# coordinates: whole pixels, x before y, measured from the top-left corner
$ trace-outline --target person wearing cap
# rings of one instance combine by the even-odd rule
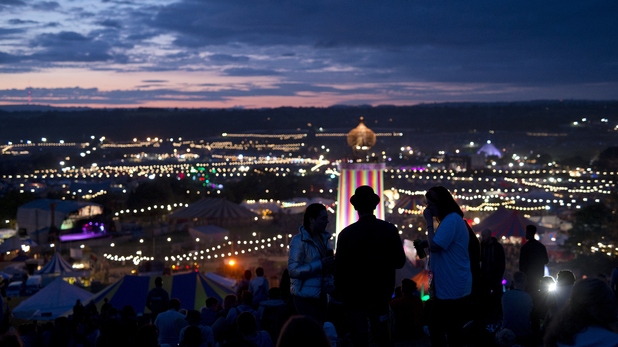
[[[188,327],[193,326],[199,328],[202,336],[202,344],[199,346],[206,347],[215,347],[214,336],[213,331],[211,327],[202,325],[200,312],[196,310],[189,310],[185,318],[189,325],[184,327],[180,332],[179,339],[181,342],[184,341],[185,330],[186,331]]]
[[[381,345],[392,345],[388,331],[389,303],[395,289],[395,270],[403,267],[406,260],[402,243],[397,228],[392,224],[377,218],[373,212],[380,201],[379,197],[370,186],[359,186],[350,200],[359,216],[358,221],[343,229],[338,236],[335,257],[335,291],[337,299],[343,302],[350,325],[350,333],[355,346],[368,346],[369,339]]]

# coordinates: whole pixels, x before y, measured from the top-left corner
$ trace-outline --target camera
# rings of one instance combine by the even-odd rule
[[[421,259],[425,258],[427,255],[425,251],[425,249],[428,245],[427,241],[423,241],[419,239],[417,239],[413,241],[413,244],[416,250],[418,257]]]

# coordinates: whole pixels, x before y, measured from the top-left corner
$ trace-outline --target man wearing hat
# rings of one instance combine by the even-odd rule
[[[343,302],[347,312],[351,335],[355,346],[368,346],[369,339],[381,345],[392,345],[388,331],[388,318],[389,308],[388,303],[392,296],[395,285],[395,270],[403,267],[406,259],[400,237],[397,228],[392,224],[376,218],[373,212],[380,201],[379,197],[370,186],[359,186],[350,200],[359,216],[358,221],[343,229],[338,235],[335,259],[336,263],[335,283],[337,299]]]

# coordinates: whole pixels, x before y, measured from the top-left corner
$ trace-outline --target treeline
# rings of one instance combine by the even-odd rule
[[[350,107],[344,106],[324,108],[299,108],[285,107],[269,109],[156,109],[148,108],[126,109],[96,109],[72,111],[59,109],[44,111],[22,111],[8,112],[0,110],[0,141],[37,140],[45,136],[51,141],[62,139],[66,141],[88,141],[91,135],[106,136],[113,141],[126,141],[136,137],[141,139],[149,136],[153,137],[199,139],[220,135],[225,132],[245,132],[258,130],[268,132],[293,131],[317,131],[321,127],[326,131],[351,129],[357,125],[360,115],[365,117],[367,126],[375,130],[404,130],[410,133],[445,132],[523,131],[540,132],[562,132],[575,130],[569,125],[586,117],[592,123],[608,117],[614,124],[618,114],[618,101],[581,101],[577,102],[541,101],[537,102],[429,104],[412,106],[384,106],[374,107],[366,106]],[[591,126],[586,129],[595,133],[599,129]],[[586,131],[581,128],[576,131]]]

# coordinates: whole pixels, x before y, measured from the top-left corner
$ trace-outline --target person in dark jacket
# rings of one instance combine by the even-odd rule
[[[549,261],[546,247],[541,243],[535,239],[535,237],[537,230],[534,225],[528,225],[526,228],[526,238],[527,242],[520,248],[519,269],[520,271],[526,274],[528,281],[527,288],[527,292],[534,296],[539,289],[540,281],[544,274],[544,267]]]
[[[380,201],[379,197],[370,186],[359,186],[350,200],[358,214],[359,220],[344,229],[338,234],[335,258],[335,288],[338,299],[343,302],[347,312],[351,335],[354,346],[367,346],[369,341],[368,330],[373,341],[383,345],[391,343],[388,332],[389,302],[393,295],[395,284],[395,270],[402,268],[406,260],[401,240],[397,228],[392,224],[376,218],[373,212]]]
[[[151,321],[154,322],[158,314],[167,310],[169,302],[169,295],[167,291],[161,287],[163,282],[161,277],[157,277],[155,280],[155,287],[147,293],[147,298],[146,305],[151,311]]]
[[[481,295],[482,299],[485,304],[485,312],[486,318],[490,321],[499,320],[501,308],[501,299],[503,292],[503,286],[502,282],[505,269],[505,255],[503,247],[496,238],[492,236],[492,231],[487,228],[481,231],[481,273],[482,291]]]

